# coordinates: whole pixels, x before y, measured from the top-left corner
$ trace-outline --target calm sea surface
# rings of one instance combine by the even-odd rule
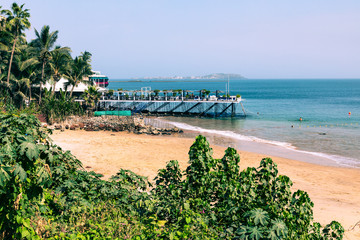
[[[163,119],[177,126],[189,130],[194,130],[218,136],[233,139],[235,146],[242,146],[246,150],[258,150],[259,144],[278,147],[274,152],[279,152],[287,150],[296,153],[302,153],[321,158],[328,162],[323,164],[350,166],[348,167],[360,167],[360,80],[337,79],[307,80],[278,80],[274,79],[262,80],[230,80],[230,91],[231,95],[241,94],[247,114],[247,118],[230,118],[218,119],[200,118],[168,117]],[[115,89],[122,88],[128,90],[133,90],[148,86],[153,89],[178,89],[199,90],[205,88],[212,91],[219,90],[225,91],[227,81],[209,82],[114,82],[110,82],[109,89]],[[250,146],[252,142],[257,145]],[[300,116],[304,121],[299,121]]]

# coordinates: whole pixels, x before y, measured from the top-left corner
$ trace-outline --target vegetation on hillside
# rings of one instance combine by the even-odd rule
[[[84,80],[87,76],[91,74],[91,53],[85,51],[78,56],[72,58],[70,48],[56,45],[58,37],[58,31],[51,31],[49,25],[44,25],[40,31],[35,28],[35,34],[36,38],[27,43],[25,36],[25,30],[30,28],[30,10],[26,9],[24,4],[20,5],[13,3],[10,10],[0,8],[0,99],[7,105],[22,109],[26,107],[30,107],[35,110],[40,111],[50,122],[63,120],[68,116],[74,114],[82,114],[86,106],[82,107],[74,101],[73,95],[74,87]],[[69,91],[59,92],[55,95],[55,85],[63,77],[68,79]],[[43,87],[46,82],[52,86],[50,90]],[[97,96],[98,94],[96,90],[91,92]]]
[[[177,161],[170,161],[164,169],[159,170],[153,186],[146,178],[139,176],[128,170],[119,169],[118,173],[108,180],[103,180],[100,174],[84,171],[79,161],[70,153],[53,144],[49,136],[50,131],[42,128],[36,117],[18,111],[8,112],[1,111],[0,116],[0,222],[0,239],[174,239],[338,239],[342,239],[344,230],[340,224],[334,221],[325,226],[313,222],[312,202],[307,194],[302,191],[291,192],[292,181],[287,177],[279,175],[276,164],[270,158],[262,159],[258,168],[249,168],[240,172],[239,168],[240,158],[234,149],[228,147],[222,159],[214,159],[209,144],[204,137],[198,136],[189,151],[189,165],[185,171],[181,171]]]

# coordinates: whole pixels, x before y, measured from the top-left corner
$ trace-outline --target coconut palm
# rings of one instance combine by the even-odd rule
[[[41,97],[42,85],[44,82],[44,74],[45,68],[47,64],[50,60],[52,56],[51,55],[51,49],[53,48],[56,41],[58,37],[58,31],[50,32],[50,28],[47,24],[41,28],[40,34],[35,28],[35,31],[36,39],[29,44],[35,48],[40,62],[41,62],[42,66],[40,85],[39,102],[40,104],[41,100]]]
[[[87,106],[88,105],[92,111],[93,110],[94,110],[97,103],[100,99],[101,98],[101,94],[98,90],[96,86],[89,86],[88,89],[85,90],[82,96]]]
[[[91,69],[90,60],[91,62],[91,53],[90,53],[86,51],[71,61],[70,66],[70,70],[67,72],[66,77],[68,80],[67,86],[72,85],[72,88],[70,92],[70,97],[72,96],[74,88],[81,82],[82,82],[86,84],[91,84],[93,83],[85,79],[85,78],[92,74]]]
[[[23,3],[20,7],[17,3],[13,3],[11,9],[13,11],[7,10],[2,10],[1,13],[6,15],[7,19],[6,20],[6,24],[8,29],[12,36],[13,44],[11,52],[8,70],[7,79],[7,83],[9,83],[12,64],[16,44],[19,38],[19,37],[23,36],[24,32],[24,30],[29,29],[31,25],[29,21],[30,14],[29,13],[29,9],[23,9],[24,5]]]
[[[12,39],[12,35],[8,30],[6,27],[6,18],[0,15],[0,74],[1,76],[5,72],[9,62],[8,60],[9,60],[8,54],[11,44]],[[0,7],[1,9],[1,5]]]
[[[66,47],[60,48],[62,47],[58,46],[52,51],[51,52],[51,60],[49,61],[50,73],[53,83],[51,95],[54,95],[55,91],[55,86],[58,81],[68,72],[69,68],[69,64],[72,59],[71,60],[70,52],[70,48]]]
[[[39,63],[36,57],[32,55],[32,49],[25,43],[17,48],[17,53],[14,57],[14,77],[11,83],[12,90],[19,91],[23,93],[23,94],[18,93],[17,95],[22,96],[17,100],[21,101],[16,105],[22,107],[24,97],[26,94],[30,102],[31,98],[31,86],[37,74],[36,69]]]
[[[8,92],[10,85],[7,81],[6,69],[7,69],[9,61],[9,57],[8,51],[9,53],[9,47],[11,40],[11,34],[3,29],[1,29],[0,34],[0,95],[1,97],[5,102],[9,93]]]

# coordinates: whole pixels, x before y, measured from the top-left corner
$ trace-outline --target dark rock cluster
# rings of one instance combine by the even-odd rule
[[[96,117],[88,118],[74,117],[70,119],[66,123],[60,124],[54,124],[51,128],[58,130],[64,131],[64,129],[68,130],[74,130],[97,131],[109,131],[116,132],[125,131],[132,132],[136,134],[161,135],[170,135],[174,133],[182,133],[183,131],[175,127],[173,128],[157,128],[149,125],[145,125],[143,119],[136,117],[108,117]]]

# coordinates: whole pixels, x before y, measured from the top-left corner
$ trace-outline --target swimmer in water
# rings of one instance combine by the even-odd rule
[[[303,120],[301,116],[299,119],[299,121],[302,121]]]

